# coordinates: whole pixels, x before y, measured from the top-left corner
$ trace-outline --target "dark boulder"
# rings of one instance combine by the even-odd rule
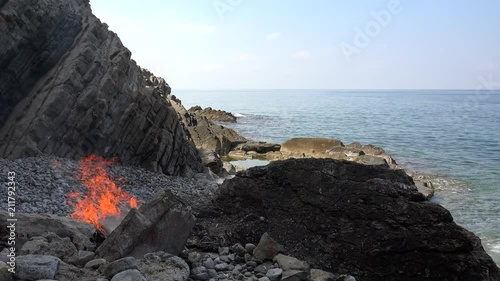
[[[215,248],[223,244],[257,242],[264,232],[268,232],[274,239],[285,247],[290,255],[305,261],[313,267],[333,272],[353,275],[358,280],[410,281],[433,280],[500,280],[499,269],[483,249],[478,237],[456,224],[448,211],[439,205],[428,202],[415,186],[411,178],[402,171],[332,159],[292,159],[274,162],[265,167],[257,167],[238,173],[234,179],[225,181],[212,203],[199,209],[194,233],[190,240],[190,245],[205,248]]]

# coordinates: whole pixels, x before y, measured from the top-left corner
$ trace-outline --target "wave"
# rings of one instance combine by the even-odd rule
[[[239,113],[235,113],[234,116],[238,118],[243,118],[248,116],[246,115],[244,115]]]

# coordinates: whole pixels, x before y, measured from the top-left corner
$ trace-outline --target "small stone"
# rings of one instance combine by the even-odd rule
[[[267,277],[271,280],[269,281],[278,281],[281,276],[283,272],[284,271],[280,268],[274,268],[267,271],[266,276]]]
[[[209,258],[203,263],[203,267],[204,266],[208,269],[214,269],[215,267],[215,263],[213,259]]]
[[[266,274],[268,270],[273,268],[273,264],[270,262],[266,262],[258,266],[254,269],[254,272],[259,273]]]
[[[228,271],[232,271],[235,267],[233,264],[229,264],[227,268]]]
[[[189,263],[193,263],[197,262],[201,259],[201,255],[197,252],[190,252],[188,255],[188,261]]]
[[[215,269],[218,271],[223,271],[227,270],[228,264],[226,263],[222,263],[215,265]]]
[[[220,256],[219,258],[222,262],[226,263],[230,263],[230,258],[229,260],[228,256]]]
[[[285,271],[292,270],[305,271],[309,270],[309,266],[306,262],[302,261],[299,260],[293,257],[281,254],[279,254],[275,256],[273,260]]]
[[[244,256],[247,252],[247,251],[241,244],[237,243],[235,244],[231,247],[231,249],[236,255],[240,256]]]
[[[19,256],[17,259],[17,266],[16,271],[14,275],[17,279],[26,280],[53,279],[55,277],[59,264],[61,261],[59,258],[51,256],[35,255],[26,255],[24,256]]]
[[[250,261],[249,261],[245,264],[248,266],[250,266],[254,268],[257,267],[257,262],[256,262],[252,260]]]
[[[90,261],[86,263],[84,267],[86,268],[97,269],[102,265],[107,263],[107,261],[106,260],[101,258],[102,259],[95,259]]]
[[[94,258],[95,254],[93,252],[87,251],[78,251],[77,254],[67,259],[67,263],[69,263],[75,265],[79,267],[83,267],[85,265]]]
[[[216,270],[214,269],[208,269],[207,272],[210,276],[214,278],[218,276],[216,275],[218,275]]]
[[[141,273],[141,272],[136,269],[130,269],[118,273],[110,280],[113,281],[147,281]]]
[[[310,281],[326,281],[335,280],[337,276],[332,273],[328,272],[318,269],[311,269],[310,271],[310,275],[309,277]]]
[[[211,277],[207,270],[204,266],[201,266],[194,268],[191,270],[191,274],[194,279],[201,280],[209,280]]]
[[[245,246],[245,250],[249,253],[252,254],[254,250],[256,247],[256,245],[251,243],[247,243]]]
[[[294,270],[287,270],[289,271],[285,271],[282,276],[281,281],[303,281],[307,280],[308,276],[308,272],[304,271]]]
[[[119,259],[106,265],[103,270],[103,273],[105,277],[109,279],[119,273],[128,270],[138,269],[137,263],[134,257],[124,257],[126,258]]]
[[[225,256],[229,255],[230,251],[229,247],[221,247],[218,249],[219,255],[224,256]]]
[[[234,275],[232,276],[236,276],[240,274],[241,273],[240,270],[239,270],[235,268],[234,268],[231,273]]]
[[[257,280],[260,281],[270,281],[270,279],[268,277],[264,276],[265,277],[261,277]]]
[[[251,272],[248,272],[244,273],[244,276],[247,277],[251,277],[252,275],[252,273]]]

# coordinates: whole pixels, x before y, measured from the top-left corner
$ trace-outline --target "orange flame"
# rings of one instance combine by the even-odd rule
[[[138,204],[137,199],[129,193],[122,191],[120,187],[115,184],[106,171],[106,167],[117,162],[115,159],[109,160],[93,155],[81,159],[80,164],[80,170],[82,183],[87,189],[84,197],[78,192],[68,194],[68,204],[74,207],[74,212],[70,215],[74,220],[85,222],[92,224],[99,230],[104,231],[103,224],[104,220],[111,217],[121,220],[130,208],[137,208]]]

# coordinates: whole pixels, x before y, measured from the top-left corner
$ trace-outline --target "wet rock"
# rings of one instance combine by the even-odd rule
[[[57,272],[59,264],[61,261],[59,258],[51,256],[41,255],[26,255],[24,256],[19,256],[16,261],[17,266],[16,271],[14,275],[17,279],[26,280],[53,279]]]
[[[293,138],[283,143],[281,147],[281,151],[286,152],[311,153],[323,153],[337,147],[342,147],[345,145],[341,141],[333,139],[321,138]]]
[[[235,150],[239,150],[247,152],[252,151],[259,153],[264,153],[271,152],[280,151],[282,145],[278,144],[272,144],[274,143],[261,142],[249,141],[244,143],[237,146],[236,146]]]
[[[279,253],[284,251],[284,247],[277,242],[276,242],[267,232],[262,235],[258,244],[254,250],[253,254],[257,259],[264,260],[271,260]]]

